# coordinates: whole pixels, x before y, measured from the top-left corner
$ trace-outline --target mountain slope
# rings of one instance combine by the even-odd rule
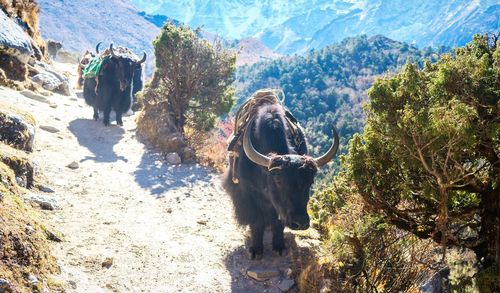
[[[280,53],[289,54],[305,52],[311,49],[319,49],[350,36],[364,34],[371,35],[382,34],[394,39],[416,44],[421,47],[428,46],[458,46],[470,41],[474,33],[495,32],[500,29],[500,5],[497,0],[460,0],[442,1],[428,0],[414,1],[392,0],[314,0],[310,1],[300,0],[285,1],[251,0],[229,1],[197,0],[164,1],[156,0],[130,0],[137,6],[150,13],[166,14],[194,26],[203,26],[206,30],[218,33],[225,38],[239,39],[251,36],[257,37],[267,46]]]
[[[269,87],[282,88],[286,97],[285,104],[305,128],[311,147],[310,151],[315,155],[325,151],[329,144],[329,139],[332,125],[336,127],[340,134],[343,147],[352,135],[362,130],[364,123],[364,116],[361,105],[367,99],[366,90],[371,86],[376,76],[393,72],[409,60],[421,63],[424,58],[436,59],[438,55],[429,50],[422,51],[405,43],[398,42],[379,35],[370,38],[363,36],[343,40],[340,44],[327,47],[301,56],[287,57],[272,61],[259,63],[254,65],[240,68],[237,75],[238,103],[241,103],[257,89]]]
[[[152,41],[159,32],[159,28],[139,14],[137,9],[124,0],[112,0],[106,1],[88,0],[38,0],[41,7],[40,25],[44,38],[62,42],[65,50],[79,52],[88,49],[92,50],[99,41],[108,44],[112,42],[131,48],[137,54],[146,51],[151,57],[152,49]]]

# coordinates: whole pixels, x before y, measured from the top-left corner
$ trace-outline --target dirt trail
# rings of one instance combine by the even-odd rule
[[[39,125],[55,126],[60,131],[54,134],[37,128],[35,148],[33,158],[46,185],[56,192],[42,195],[56,199],[60,209],[45,213],[48,223],[64,235],[64,241],[53,245],[53,251],[61,267],[60,279],[67,283],[67,292],[281,292],[276,285],[284,278],[285,272],[291,265],[290,257],[280,257],[271,255],[269,243],[263,261],[249,261],[245,252],[243,231],[235,224],[231,203],[219,184],[219,175],[197,165],[171,166],[136,137],[134,117],[125,117],[123,129],[116,126],[104,127],[101,122],[91,121],[92,111],[80,98],[55,95],[49,98],[57,107],[29,99],[13,91],[0,88],[2,99],[34,113]],[[262,266],[278,270],[281,276],[266,282],[258,282],[246,277],[246,269],[254,266]],[[111,268],[105,268],[101,265],[106,258],[113,258]],[[74,170],[65,167],[73,161],[79,162],[79,168]]]

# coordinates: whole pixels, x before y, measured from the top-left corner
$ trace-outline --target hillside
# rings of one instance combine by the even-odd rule
[[[40,27],[44,38],[62,42],[65,50],[79,52],[89,49],[93,49],[98,42],[108,43],[112,42],[126,46],[139,54],[144,51],[151,55],[152,51],[151,42],[157,34],[159,30],[154,24],[146,20],[134,7],[124,0],[98,1],[87,1],[81,0],[63,1],[39,0],[41,8],[40,17]]]
[[[81,0],[71,1],[64,0],[60,1],[40,0],[41,12],[40,19],[42,35],[46,39],[50,39],[62,42],[64,50],[78,53],[87,49],[94,50],[96,44],[101,41],[107,44],[111,42],[129,47],[139,55],[144,50],[149,56],[153,56],[152,42],[165,22],[172,18],[159,14],[149,14],[137,9],[126,0],[98,1],[85,1]],[[238,65],[252,64],[264,60],[274,59],[280,56],[255,38],[246,38],[240,41],[227,42],[229,46],[239,53],[237,61]],[[217,36],[209,32],[202,31],[202,36],[212,42]],[[151,73],[154,65],[153,58],[148,58],[147,65],[147,72]],[[75,11],[85,11],[85,17],[75,17]],[[173,19],[176,25],[181,23]]]
[[[250,36],[256,37],[273,50],[283,54],[289,54],[305,52],[312,48],[319,49],[348,37],[363,34],[371,35],[382,34],[396,40],[414,43],[420,47],[431,46],[460,46],[471,40],[474,33],[498,31],[500,27],[500,6],[496,0],[410,1],[388,0],[339,0],[331,1],[325,0],[305,1],[301,0],[287,1],[230,1],[187,0],[166,2],[157,0],[150,1],[131,0],[137,7],[150,13],[166,14],[194,26],[201,26],[210,31],[215,32],[228,39],[239,39]]]
[[[340,43],[302,56],[287,57],[240,68],[237,78],[238,99],[240,103],[258,89],[266,87],[278,87],[283,89],[286,97],[286,104],[299,121],[306,127],[306,135],[309,139],[313,154],[318,154],[326,149],[331,131],[331,125],[335,125],[339,131],[344,145],[349,137],[353,134],[361,131],[363,127],[363,119],[362,104],[367,98],[366,91],[372,84],[376,76],[394,71],[401,66],[408,60],[420,63],[424,57],[437,58],[436,54],[431,51],[422,51],[405,43],[398,42],[382,36],[370,37],[363,36],[354,38],[347,38]]]

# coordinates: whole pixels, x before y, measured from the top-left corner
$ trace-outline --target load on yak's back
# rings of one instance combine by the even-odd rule
[[[79,82],[83,82],[83,93],[86,103],[94,108],[94,112],[93,119],[99,120],[99,111],[103,112],[103,122],[106,126],[110,124],[110,114],[111,110],[115,111],[117,124],[123,126],[122,115],[130,110],[133,98],[138,91],[142,90],[143,85],[142,76],[142,63],[144,63],[147,57],[146,52],[141,59],[127,48],[118,46],[114,48],[112,43],[108,48],[101,52],[99,51],[100,43],[96,45],[96,55],[87,51],[80,61],[79,68]]]

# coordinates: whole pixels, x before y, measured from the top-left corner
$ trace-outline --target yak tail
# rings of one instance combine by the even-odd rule
[[[95,79],[96,78],[85,78],[83,86],[83,93],[86,104],[90,106],[94,106],[94,105],[97,101],[96,89],[97,83]]]

